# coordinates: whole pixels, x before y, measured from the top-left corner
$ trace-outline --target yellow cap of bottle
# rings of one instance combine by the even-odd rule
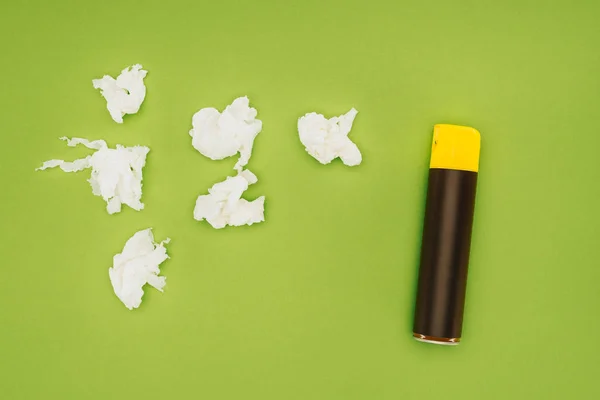
[[[462,126],[443,124],[437,124],[434,128],[430,168],[460,170],[478,172],[479,165],[480,143],[480,133],[474,128]]]

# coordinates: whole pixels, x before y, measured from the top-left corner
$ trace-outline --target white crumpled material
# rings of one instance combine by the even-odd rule
[[[252,151],[254,139],[262,129],[262,121],[257,119],[257,110],[249,106],[249,100],[246,96],[235,99],[221,114],[216,108],[204,108],[195,113],[192,119],[192,128],[189,133],[192,138],[192,145],[203,155],[213,160],[219,160],[233,156],[239,152],[240,157],[234,167],[238,172],[242,171],[244,166],[248,164]]]
[[[94,195],[102,197],[107,203],[106,209],[109,214],[120,212],[122,203],[138,211],[143,209],[145,205],[141,202],[142,190],[142,169],[145,165],[146,157],[150,149],[144,146],[124,147],[118,144],[115,149],[110,149],[104,140],[89,141],[81,138],[69,139],[63,136],[60,140],[66,140],[69,147],[74,147],[80,144],[97,151],[87,157],[70,162],[55,159],[44,162],[42,166],[35,170],[44,170],[48,168],[60,167],[64,172],[75,172],[89,168],[93,169],[89,181]]]
[[[225,181],[217,183],[208,190],[210,194],[199,196],[196,202],[194,213],[194,218],[199,221],[205,220],[216,229],[220,229],[226,226],[235,226],[250,225],[264,221],[264,205],[265,197],[262,196],[250,202],[241,198],[242,194],[252,184],[258,181],[257,177],[249,170],[245,170],[236,176],[232,177],[227,177]]]
[[[138,308],[142,301],[143,287],[146,283],[162,292],[166,282],[166,277],[160,275],[159,265],[169,257],[164,245],[170,242],[169,238],[159,243],[155,243],[151,228],[136,232],[126,243],[121,254],[114,255],[113,262],[113,267],[109,269],[109,276],[115,293],[128,309]]]
[[[104,75],[102,79],[96,79],[92,80],[94,89],[100,89],[102,96],[107,100],[107,108],[113,120],[118,123],[123,123],[123,116],[126,114],[134,114],[138,112],[146,96],[146,88],[143,81],[147,74],[147,71],[142,69],[142,65],[138,64],[123,69],[119,76],[115,79],[108,75]]]
[[[362,160],[362,155],[356,144],[351,141],[348,136],[358,111],[352,108],[349,112],[338,117],[327,119],[321,114],[314,113],[309,113],[299,119],[298,124],[299,137],[307,152],[322,164],[328,164],[336,158],[339,157],[345,165],[351,166],[355,166],[360,164]]]

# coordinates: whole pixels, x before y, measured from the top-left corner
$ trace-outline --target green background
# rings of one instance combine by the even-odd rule
[[[0,397],[4,399],[402,399],[599,399],[600,269],[598,259],[600,174],[598,116],[600,108],[600,4],[596,1],[297,1],[14,1],[0,5],[0,121],[1,147]],[[472,125],[482,131],[482,153],[463,341],[456,349],[427,345],[410,339],[432,126],[441,122]],[[218,231],[191,218],[195,198],[232,173],[236,157],[214,163],[193,149],[188,134],[193,113],[205,106],[222,107],[246,94],[264,122],[249,167],[260,179],[245,195],[249,199],[266,194],[266,223]],[[52,158],[76,159],[90,151],[69,148],[56,138],[64,135],[107,140],[110,146],[144,144],[151,148],[144,174],[144,211],[107,215],[102,199],[92,196],[85,172],[69,175],[59,170],[33,172],[42,161]],[[165,294],[148,288],[140,310],[128,311],[113,294],[106,270],[133,232],[153,226],[157,241],[170,236],[170,259],[161,268],[168,279]],[[306,154],[296,135],[296,119],[310,110],[337,116],[354,106],[360,111],[350,136],[363,151],[364,164],[350,169],[338,161],[324,167]],[[148,69],[146,101],[138,115],[126,116],[123,126],[113,122],[91,80],[138,62]]]

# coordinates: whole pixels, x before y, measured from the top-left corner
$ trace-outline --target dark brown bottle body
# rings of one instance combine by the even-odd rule
[[[413,332],[415,339],[442,344],[458,344],[462,334],[463,317],[475,200],[477,177],[477,172],[430,168],[422,244]]]

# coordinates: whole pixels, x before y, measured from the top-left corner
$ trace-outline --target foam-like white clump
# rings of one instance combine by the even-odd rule
[[[353,108],[344,115],[327,119],[323,115],[315,113],[309,113],[299,119],[298,124],[299,137],[307,152],[322,164],[327,164],[339,157],[343,163],[349,166],[355,166],[360,164],[362,160],[362,155],[356,144],[351,141],[348,136],[358,111]]]
[[[239,152],[240,157],[234,167],[239,173],[250,160],[254,140],[262,128],[262,121],[257,119],[257,109],[249,107],[249,100],[246,96],[235,99],[221,114],[216,108],[204,108],[195,113],[192,119],[192,128],[189,133],[192,138],[192,145],[203,155],[213,160],[219,160],[233,156]]]
[[[100,79],[91,80],[95,89],[100,89],[102,96],[107,100],[107,108],[113,120],[118,123],[123,123],[123,116],[126,114],[134,114],[138,112],[145,98],[146,92],[146,88],[143,81],[147,74],[147,71],[142,69],[140,63],[123,69],[120,75],[115,79],[109,75],[105,75]]]
[[[109,276],[115,293],[128,309],[138,308],[142,302],[143,286],[147,283],[158,290],[162,292],[166,282],[166,277],[160,275],[159,265],[169,257],[164,245],[170,242],[169,238],[159,243],[155,243],[151,228],[136,232],[126,243],[121,254],[114,255],[113,262],[113,267],[109,269]]]
[[[85,139],[77,138],[69,139],[63,136],[60,140],[66,140],[68,146],[74,147],[80,144],[97,151],[87,157],[70,162],[55,159],[44,162],[42,166],[35,170],[44,170],[48,168],[60,167],[64,172],[74,172],[89,168],[93,169],[89,181],[94,195],[102,197],[107,203],[107,213],[112,214],[121,211],[121,205],[125,204],[137,211],[143,209],[145,204],[141,203],[142,189],[142,169],[145,165],[146,157],[150,149],[143,146],[125,147],[118,144],[114,150],[109,148],[104,140],[89,141]]]
[[[246,170],[233,177],[227,177],[225,181],[214,184],[209,190],[209,194],[199,196],[196,202],[194,213],[194,218],[200,221],[205,220],[216,229],[224,228],[226,225],[233,226],[250,225],[264,221],[264,205],[265,197],[262,196],[250,202],[241,198],[242,194],[252,184],[258,181],[257,177],[248,170]]]

